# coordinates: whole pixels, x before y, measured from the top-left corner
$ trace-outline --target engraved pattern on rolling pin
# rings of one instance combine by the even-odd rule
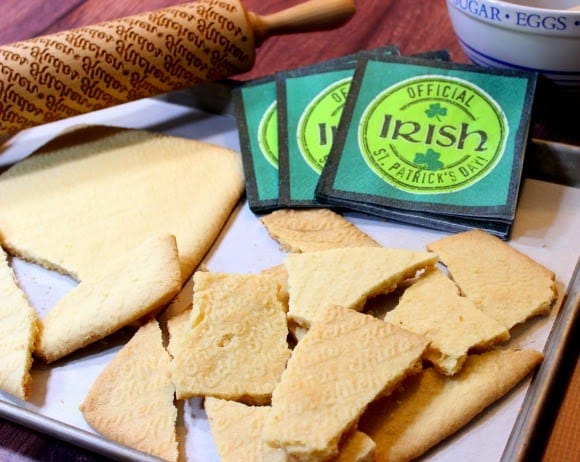
[[[0,136],[14,133],[21,129],[142,98],[160,94],[211,80],[216,80],[249,70],[253,64],[255,56],[254,36],[241,3],[236,0],[198,0],[191,3],[41,37],[0,47]]]

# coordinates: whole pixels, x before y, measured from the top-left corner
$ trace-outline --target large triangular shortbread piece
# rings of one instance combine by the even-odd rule
[[[457,286],[441,271],[435,269],[425,273],[415,283],[405,290],[395,309],[387,313],[385,320],[428,338],[431,342],[424,357],[431,361],[439,371],[447,375],[453,375],[460,370],[470,350],[482,350],[509,339],[509,332],[503,325],[477,308],[470,299],[460,296]]]
[[[19,287],[14,274],[8,263],[6,253],[0,248],[0,336],[1,340],[0,345],[0,390],[4,391],[23,400],[27,400],[31,393],[32,379],[30,372],[32,364],[32,353],[38,336],[38,320],[35,312],[28,302],[27,297]]]
[[[431,368],[405,381],[401,388],[390,396],[372,403],[359,421],[359,428],[370,436],[376,443],[375,457],[377,462],[401,462],[415,459],[465,425],[488,406],[503,396],[532,371],[542,360],[542,354],[534,350],[513,351],[509,350],[494,350],[482,354],[470,356],[461,371],[451,378],[440,374]]]
[[[178,244],[183,281],[187,280],[211,246],[243,192],[243,173],[239,153],[208,143],[141,130],[90,126],[75,130],[54,140],[34,155],[14,165],[0,175],[0,234],[2,243],[8,252],[71,275],[81,281],[90,277],[110,260],[132,249],[136,242],[141,242],[153,235],[174,234]]]
[[[293,321],[308,328],[320,311],[330,305],[338,305],[360,311],[369,297],[390,292],[404,279],[415,275],[418,270],[432,266],[436,263],[437,257],[434,253],[378,247],[352,247],[310,252],[299,254],[288,254],[284,262],[288,272],[288,288],[290,296],[288,317]]]
[[[344,247],[358,247],[379,246],[377,242],[342,216],[328,209],[280,209],[260,218],[272,238],[279,242],[282,248],[290,252],[304,252]]]
[[[258,274],[234,274],[207,272],[195,272],[194,277],[193,307],[190,324],[185,331],[181,328],[176,342],[171,344],[170,350],[173,356],[172,371],[179,399],[197,396],[213,396],[218,398],[243,401],[252,404],[261,404],[269,402],[272,391],[279,380],[290,354],[287,340],[288,330],[283,306],[278,297],[279,287],[274,278]]]
[[[266,442],[273,447],[283,448],[290,456],[300,460],[322,461],[337,455],[339,442],[344,433],[351,430],[368,404],[379,396],[390,393],[405,377],[421,370],[421,357],[428,344],[426,339],[378,319],[343,307],[331,306],[324,310],[295,348],[279,383],[274,390],[272,397],[272,410],[266,422],[263,435]]]
[[[178,292],[181,286],[181,273],[175,238],[171,234],[148,239],[129,252],[121,255],[101,269],[101,273],[83,281],[62,298],[41,321],[41,331],[39,344],[36,354],[49,362],[55,361],[128,325],[167,304]]]
[[[428,249],[437,253],[464,295],[472,300],[478,308],[504,325],[508,329],[534,316],[548,313],[556,296],[554,273],[496,237],[478,229],[445,237],[428,245]]]
[[[120,350],[95,381],[80,408],[83,415],[90,426],[111,440],[169,461],[176,461],[178,457],[176,430],[177,409],[174,404],[174,388],[170,376],[170,357],[163,345],[162,334],[157,321],[151,320],[137,331],[128,343]]]

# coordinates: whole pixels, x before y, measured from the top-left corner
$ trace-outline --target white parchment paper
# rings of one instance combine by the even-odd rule
[[[160,99],[148,99],[27,130],[8,141],[0,152],[0,166],[8,165],[30,154],[41,145],[68,127],[80,124],[102,124],[160,131],[179,136],[203,140],[239,150],[238,134],[234,117],[208,114],[195,109],[186,101],[182,104],[171,103]],[[579,255],[580,205],[580,190],[528,179],[523,185],[517,216],[510,244],[555,272],[560,290],[567,285]],[[41,418],[48,417],[72,427],[72,432],[79,430],[77,440],[90,449],[93,444],[84,432],[95,433],[84,420],[78,408],[94,380],[128,338],[126,333],[120,333],[50,366],[35,362],[33,369],[33,395],[29,402],[22,402],[0,392],[0,404],[8,403],[23,411],[28,410]],[[463,429],[428,453],[424,459],[435,461],[490,461],[499,460],[515,421],[529,383],[528,379]],[[218,240],[204,262],[210,270],[232,272],[255,272],[283,262],[284,254],[270,237],[257,218],[243,201],[234,212]],[[41,317],[68,291],[77,284],[74,280],[42,269],[17,259],[12,259],[13,268],[21,285]],[[210,462],[218,459],[205,415],[198,399],[180,403],[180,420],[179,433],[182,437],[182,459],[190,461]],[[347,214],[346,217],[385,246],[419,249],[446,233],[391,222],[359,214]],[[542,350],[557,314],[555,309],[549,316],[532,321],[514,332],[509,346],[528,347]],[[192,285],[187,284],[179,298],[184,303],[188,303]]]

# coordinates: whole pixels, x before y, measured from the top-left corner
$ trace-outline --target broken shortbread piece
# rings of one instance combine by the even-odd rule
[[[272,391],[279,380],[290,353],[287,341],[288,330],[283,306],[278,297],[279,287],[275,280],[265,275],[251,274],[233,274],[206,272],[196,272],[194,276],[194,291],[190,325],[178,335],[179,341],[172,345],[170,350],[173,355],[172,371],[179,399],[197,396],[211,396],[257,404],[269,402]]]
[[[431,341],[424,358],[432,362],[439,371],[447,375],[453,375],[459,371],[471,350],[482,350],[509,339],[509,332],[504,326],[477,308],[470,299],[460,296],[457,286],[439,270],[435,269],[425,273],[415,283],[405,290],[395,309],[387,313],[385,320],[418,334],[423,335]]]
[[[91,279],[83,281],[62,298],[41,321],[40,340],[36,354],[49,362],[55,361],[128,325],[168,303],[178,292],[181,286],[181,273],[175,238],[171,234],[148,239],[130,252],[121,255],[115,260],[111,262]]]
[[[428,249],[437,253],[464,295],[472,300],[478,308],[504,325],[508,329],[534,316],[548,313],[556,297],[555,274],[498,238],[482,231],[474,230],[445,237],[428,245]]]
[[[204,402],[212,436],[213,436],[221,462],[287,462],[286,453],[280,449],[273,448],[265,444],[262,438],[263,425],[271,408],[267,406],[250,406],[239,402],[207,397]]]
[[[281,247],[288,252],[304,252],[343,247],[360,247],[379,246],[377,242],[339,214],[327,209],[281,209],[264,216],[261,219],[271,237],[280,243]]]
[[[104,436],[114,441],[169,461],[176,461],[178,457],[176,434],[177,409],[174,404],[174,390],[169,371],[170,358],[162,344],[162,334],[157,321],[151,320],[137,331],[128,343],[120,350],[97,378],[80,407],[81,412],[89,425]]]
[[[320,310],[330,305],[337,305],[360,311],[369,297],[390,292],[404,279],[415,275],[418,270],[432,266],[436,263],[437,257],[434,253],[377,247],[353,247],[286,255],[285,264],[288,274],[288,288],[290,296],[288,316],[294,322],[307,328],[316,318]]]
[[[429,342],[425,338],[399,328],[394,325],[347,308],[332,306],[324,310],[305,336],[296,346],[281,379],[272,396],[272,410],[266,421],[263,434],[265,441],[273,447],[281,448],[298,460],[321,461],[337,455],[339,443],[343,434],[351,430],[368,404],[379,396],[389,393],[407,376],[421,370],[421,357]]]
[[[469,356],[462,370],[456,375],[452,377],[443,376],[431,368],[424,370],[421,374],[408,378],[400,388],[390,396],[374,402],[368,408],[359,421],[359,429],[368,434],[376,443],[375,457],[377,462],[401,462],[410,460],[418,457],[465,425],[488,406],[506,394],[534,369],[542,360],[542,354],[534,350],[513,351],[507,350],[494,350],[482,354]]]
[[[38,336],[38,319],[36,313],[29,303],[26,296],[19,286],[12,270],[9,265],[5,252],[0,247],[0,336],[2,340],[0,344],[0,390],[4,391],[23,400],[30,398],[32,382],[30,371],[33,362],[32,353]]]
[[[203,402],[210,426],[210,430],[215,442],[221,462],[287,462],[288,458],[286,452],[279,448],[274,448],[266,444],[262,437],[263,426],[271,410],[271,406],[251,406],[238,402],[209,397]],[[329,462],[373,462],[374,443],[365,433],[354,431],[341,442],[338,456],[329,460]]]

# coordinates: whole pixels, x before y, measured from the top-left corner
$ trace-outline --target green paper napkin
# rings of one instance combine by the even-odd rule
[[[272,76],[253,81],[235,89],[233,93],[233,98],[239,132],[240,148],[242,156],[246,187],[246,194],[250,209],[256,213],[271,211],[279,207],[278,174],[278,126],[276,88],[276,79]]]
[[[443,228],[442,223],[489,228],[509,228],[496,233],[506,238],[514,218],[536,76],[530,73],[487,69],[466,65],[412,58],[362,57],[359,61],[334,145],[317,186],[316,197],[323,202],[369,211],[387,217],[397,216],[404,221],[425,225],[430,219],[434,228]]]
[[[359,56],[384,56],[398,54],[398,49],[394,46],[387,46],[338,58],[319,64],[277,74],[278,128],[280,142],[279,155],[279,201],[282,206],[291,207],[307,207],[320,206],[314,196],[319,177],[327,157],[330,152]]]

